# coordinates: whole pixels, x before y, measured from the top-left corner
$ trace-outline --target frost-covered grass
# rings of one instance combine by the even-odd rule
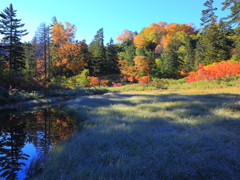
[[[47,89],[47,88],[41,91],[36,91],[28,92],[23,90],[21,91],[17,90],[17,89],[11,92],[10,93],[5,90],[4,89],[4,94],[0,92],[0,111],[6,109],[14,109],[18,108],[18,104],[22,104],[27,101],[41,104],[44,103],[51,103],[52,101],[48,99],[51,98],[55,97],[56,101],[59,97],[72,98],[76,96],[82,96],[98,94],[103,94],[108,92],[108,90],[104,89],[89,88],[75,89],[76,90],[70,89],[61,90]],[[27,104],[29,103],[24,103]]]
[[[77,119],[78,123],[78,133],[54,148],[41,173],[31,179],[67,180],[80,179],[123,179],[121,180],[131,179],[240,179],[240,130],[240,92],[236,93],[224,93],[207,90],[190,90],[186,91],[176,91],[148,92],[135,94],[131,93],[123,93],[107,94],[100,96],[92,96],[80,98],[63,104],[60,106],[67,113]]]

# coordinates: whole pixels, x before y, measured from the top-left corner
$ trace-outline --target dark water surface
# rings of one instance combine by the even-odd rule
[[[74,119],[65,115],[60,111],[56,109],[52,108],[37,108],[30,111],[26,111],[20,114],[16,112],[0,112],[0,176],[0,180],[13,180],[17,179],[21,180],[28,176],[28,174],[32,172],[26,169],[29,169],[30,162],[38,157],[42,156],[50,151],[50,149],[61,141],[65,139],[75,132],[76,123]]]

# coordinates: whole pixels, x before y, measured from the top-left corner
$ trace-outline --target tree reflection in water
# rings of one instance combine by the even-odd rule
[[[36,111],[22,115],[19,115],[12,113],[5,114],[1,113],[0,116],[0,167],[0,177],[1,177],[7,180],[12,180],[19,179],[19,175],[22,178],[26,176],[20,171],[25,169],[27,160],[29,160],[29,155],[23,152],[23,147],[27,144],[33,144],[37,152],[37,156],[41,156],[49,152],[52,146],[56,145],[60,141],[64,140],[68,137],[75,132],[76,123],[74,119],[69,117],[65,115],[57,109],[42,109],[37,111]]]

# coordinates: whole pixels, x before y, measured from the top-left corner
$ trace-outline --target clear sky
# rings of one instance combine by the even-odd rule
[[[24,29],[28,29],[29,35],[23,37],[23,41],[31,41],[37,29],[42,22],[51,23],[52,16],[56,16],[59,22],[68,22],[75,25],[77,27],[76,40],[81,40],[85,39],[89,44],[100,28],[104,28],[105,43],[109,42],[111,36],[116,43],[116,37],[121,34],[124,29],[140,32],[144,27],[148,27],[151,23],[155,23],[160,21],[164,21],[168,23],[180,23],[185,24],[191,22],[198,28],[200,28],[201,11],[206,8],[203,5],[206,0],[0,0],[0,12],[1,12],[12,3],[15,10],[17,10],[17,18],[22,19],[21,23],[25,23]],[[214,0],[214,6],[218,8],[216,15],[220,17],[225,17],[229,12],[221,12],[222,5],[220,4],[225,0]]]

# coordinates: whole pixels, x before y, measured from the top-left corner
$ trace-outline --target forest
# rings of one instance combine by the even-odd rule
[[[22,42],[21,38],[28,34],[21,19],[17,17],[17,12],[12,3],[0,12],[0,85],[0,178],[12,180],[18,179],[21,170],[25,180],[30,179],[57,179],[122,179],[126,180],[139,179],[240,179],[240,148],[239,143],[240,111],[240,0],[222,0],[222,11],[230,10],[227,17],[217,17],[215,13],[217,8],[213,6],[214,0],[206,0],[201,19],[201,28],[197,28],[192,24],[182,24],[161,21],[152,23],[137,33],[124,28],[114,43],[113,39],[105,43],[103,27],[99,29],[90,44],[75,38],[77,27],[69,22],[60,22],[53,16],[51,24],[40,23],[31,42]],[[26,145],[31,142],[41,154],[32,158],[28,153],[23,151]]]
[[[140,32],[133,32],[126,29],[116,38],[117,42],[116,44],[112,38],[105,46],[104,39],[104,28],[99,29],[90,44],[86,44],[85,40],[80,41],[75,39],[76,27],[69,22],[58,22],[57,18],[53,16],[51,24],[41,23],[38,28],[31,42],[22,43],[20,38],[28,34],[28,33],[20,19],[17,18],[17,12],[11,4],[0,13],[0,32],[2,36],[0,47],[0,80],[1,102],[6,103],[6,94],[15,89],[28,92],[41,90],[44,88],[53,88],[57,86],[67,87],[72,89],[92,87],[94,86],[117,87],[127,84],[151,84],[156,86],[161,79],[181,79],[185,82],[190,83],[205,80],[222,79],[239,75],[240,71],[240,4],[238,0],[225,0],[222,4],[222,10],[230,9],[230,15],[226,17],[220,17],[220,21],[214,12],[218,9],[213,6],[213,0],[207,0],[204,4],[205,8],[202,12],[201,22],[201,28],[197,29],[192,23],[184,24],[170,23],[162,21],[152,23],[147,27],[143,28]]]

